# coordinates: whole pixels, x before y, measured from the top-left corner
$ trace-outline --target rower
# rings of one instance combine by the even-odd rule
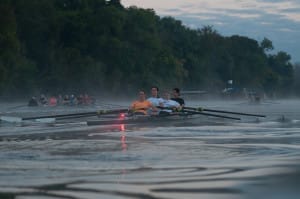
[[[163,99],[159,97],[158,92],[159,91],[158,87],[153,86],[151,89],[151,98],[150,96],[147,100],[151,102],[155,107],[160,106],[162,105]]]
[[[47,106],[48,101],[45,95],[43,94],[41,94],[40,97],[39,102],[40,104],[45,106],[46,104]]]
[[[35,96],[34,96],[29,100],[28,105],[29,106],[33,106],[31,107],[35,106],[38,106],[38,102]]]
[[[48,102],[49,106],[56,106],[57,104],[57,98],[53,95],[49,98]]]
[[[180,89],[179,88],[174,88],[173,91],[172,95],[173,93],[173,98],[170,99],[173,100],[179,103],[181,107],[185,106],[185,104],[184,99],[180,97]]]
[[[159,112],[159,115],[169,115],[173,110],[177,110],[176,111],[181,109],[181,107],[179,103],[174,100],[170,99],[170,92],[166,91],[165,91],[163,95],[163,101],[161,105],[161,107],[165,107]]]
[[[153,105],[150,101],[146,100],[146,96],[144,91],[142,90],[140,90],[138,100],[134,101],[131,105],[129,111],[137,115],[147,115],[149,109],[153,111],[151,112],[157,112],[157,108],[154,106]]]

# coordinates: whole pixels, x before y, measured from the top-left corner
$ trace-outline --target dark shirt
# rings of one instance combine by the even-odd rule
[[[31,99],[28,104],[28,106],[38,106],[38,104],[37,100],[33,99]]]
[[[173,100],[179,103],[181,106],[185,104],[184,100],[183,99],[178,97],[179,98],[171,98],[171,100]]]

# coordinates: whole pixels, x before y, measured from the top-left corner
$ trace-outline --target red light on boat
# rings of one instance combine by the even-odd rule
[[[124,119],[125,117],[125,113],[120,113],[119,117],[120,119]]]
[[[126,136],[127,135],[123,134],[121,136],[121,143],[122,151],[125,152],[126,152],[127,148],[126,140]]]
[[[123,124],[121,124],[120,128],[121,132],[124,132],[125,130],[125,125]]]

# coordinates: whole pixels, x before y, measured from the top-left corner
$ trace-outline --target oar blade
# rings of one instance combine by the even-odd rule
[[[15,123],[19,123],[23,121],[22,118],[18,117],[10,116],[1,116],[1,121]]]
[[[24,121],[23,118],[11,116],[1,116],[0,120],[4,122],[15,123],[20,123]],[[33,119],[34,121],[42,123],[51,123],[56,121],[56,119],[54,118],[36,118],[38,119]]]
[[[39,119],[35,119],[36,122],[43,123],[52,123],[56,121],[56,119],[54,118],[41,118]]]

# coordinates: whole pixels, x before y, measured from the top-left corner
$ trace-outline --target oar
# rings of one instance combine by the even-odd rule
[[[72,117],[76,116],[81,117],[89,116],[93,116],[107,114],[113,114],[117,113],[126,112],[129,110],[127,109],[119,109],[115,110],[102,110],[89,112],[77,113],[65,114],[55,115],[41,116],[31,117],[21,118],[24,120],[40,119],[43,118],[57,118]]]
[[[66,118],[86,117],[100,115],[108,114],[112,114],[126,112],[129,110],[127,109],[119,109],[117,110],[102,110],[90,112],[75,113],[65,114],[54,115],[38,116],[21,118],[17,117],[5,116],[7,117],[2,116],[1,119],[1,120],[9,122],[19,122],[27,120],[38,120],[48,118],[59,118],[61,119]]]
[[[238,112],[227,111],[219,110],[208,109],[200,107],[199,108],[189,107],[183,107],[184,110],[193,110],[203,112],[201,111],[212,112],[222,113],[233,114],[240,115],[251,116],[262,117],[266,117],[265,115],[255,114],[244,113]]]
[[[110,107],[120,108],[124,108],[127,107],[127,106],[115,104],[113,104],[102,102],[97,102],[98,105],[102,105]]]
[[[242,120],[239,118],[233,117],[222,115],[213,114],[209,113],[206,113],[198,111],[187,110],[183,110],[181,111],[193,114],[198,114],[203,115],[216,117],[229,119],[238,120]]]
[[[25,120],[24,119],[24,118],[12,116],[1,116],[0,119],[0,121],[8,122],[13,123],[19,123]],[[44,123],[48,123],[55,122],[55,118],[51,118],[47,117],[48,118],[36,118],[35,121]]]
[[[194,114],[199,114],[203,115],[216,117],[229,119],[238,120],[242,120],[239,118],[233,117],[222,115],[218,115],[209,113],[205,113],[200,111],[194,110],[185,110],[187,109],[179,110],[175,109],[177,108],[164,107],[158,106],[157,108],[163,109],[172,110],[175,112],[184,112]]]

